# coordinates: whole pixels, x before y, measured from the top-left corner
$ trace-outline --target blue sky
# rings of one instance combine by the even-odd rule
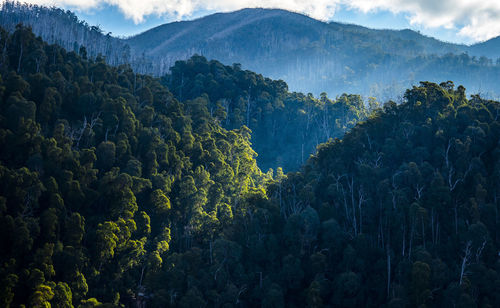
[[[181,20],[188,20],[206,16],[217,11],[200,10],[195,12],[191,15],[179,18],[171,14],[165,14],[161,16],[154,14],[146,16],[142,22],[135,22],[131,19],[125,17],[118,7],[109,5],[104,5],[98,9],[84,10],[76,10],[74,11],[79,18],[86,21],[89,25],[99,25],[104,32],[111,32],[116,36],[129,36],[143,32],[147,30],[165,23]]]
[[[79,17],[92,25],[100,25],[101,29],[119,36],[128,36],[136,34],[161,24],[178,20],[187,20],[213,13],[231,11],[246,7],[264,7],[283,8],[307,14],[312,17],[322,20],[357,24],[373,28],[396,29],[409,28],[445,41],[468,44],[492,38],[500,35],[500,0],[422,0],[317,0],[307,3],[302,0],[32,0],[27,2],[46,5],[53,5],[73,10]]]

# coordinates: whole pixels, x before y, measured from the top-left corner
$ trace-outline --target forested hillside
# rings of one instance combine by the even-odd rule
[[[319,94],[324,91],[334,97],[343,93],[356,93],[365,97],[372,96],[382,101],[395,100],[408,88],[422,80],[437,81],[452,80],[483,96],[496,99],[500,98],[500,87],[497,81],[500,71],[498,38],[470,46],[443,42],[411,30],[376,30],[355,25],[332,22],[326,23],[303,15],[282,10],[258,9],[245,9],[234,12],[213,14],[196,20],[168,23],[128,38],[115,38],[109,33],[105,33],[97,26],[90,26],[77,18],[74,13],[55,8],[9,2],[2,2],[0,12],[0,25],[12,31],[19,22],[32,27],[34,32],[50,43],[56,43],[70,50],[78,51],[81,46],[86,47],[89,59],[101,54],[108,64],[116,65],[128,63],[136,72],[158,76],[170,74],[170,68],[179,60],[186,60],[196,54],[202,55],[209,60],[215,59],[226,65],[240,63],[243,68],[258,72],[269,78],[286,81],[292,91]]]
[[[500,221],[499,217],[500,169],[500,103],[483,99],[474,94],[468,101],[463,86],[455,88],[452,82],[438,84],[423,82],[420,86],[406,91],[404,104],[389,103],[362,123],[358,123],[342,140],[338,139],[322,145],[299,173],[289,173],[286,179],[268,187],[268,194],[280,207],[280,214],[285,218],[281,251],[283,266],[288,262],[303,265],[300,269],[294,268],[280,286],[285,301],[300,301],[304,304],[355,307],[496,307],[500,305],[498,290],[500,286]],[[299,296],[292,290],[302,290]]]
[[[326,23],[301,14],[275,9],[244,9],[234,12],[213,14],[196,20],[168,23],[127,39],[134,53],[144,53],[147,58],[154,59],[156,74],[166,73],[177,59],[185,59],[196,53],[211,59],[216,59],[224,64],[241,63],[244,68],[258,72],[270,78],[285,80],[293,91],[311,92],[317,95],[324,91],[334,96],[344,93],[358,93],[365,96],[373,96],[382,100],[395,99],[408,87],[422,80],[440,81],[453,80],[473,90],[497,98],[500,92],[497,81],[500,71],[500,67],[496,61],[500,56],[500,51],[495,49],[446,43],[410,30],[376,30],[354,25],[332,22]],[[466,77],[472,75],[476,76],[479,71],[480,79]],[[480,57],[483,51],[491,58]],[[424,73],[419,66],[426,67]],[[492,78],[490,71],[496,73]],[[443,64],[436,67],[436,62]],[[464,59],[456,62],[456,58]]]
[[[496,37],[481,43],[475,44],[470,47],[469,51],[472,55],[481,56],[481,55],[487,57],[495,59],[496,58],[500,58],[499,56],[500,46],[500,36]]]
[[[209,112],[225,129],[236,129],[244,125],[252,130],[252,145],[258,154],[257,159],[260,169],[265,170],[281,167],[286,171],[296,171],[315,151],[317,146],[331,138],[342,137],[344,133],[359,121],[365,119],[368,113],[380,104],[373,98],[369,98],[365,103],[359,95],[342,94],[335,99],[329,99],[326,93],[322,93],[318,99],[311,94],[290,93],[285,82],[272,80],[250,71],[241,69],[240,65],[226,66],[215,60],[209,61],[200,56],[195,56],[186,61],[178,61],[171,69],[171,74],[164,76],[162,81],[172,92],[177,99],[182,100],[205,96]]]
[[[12,36],[0,29],[0,45],[5,46],[0,61],[0,306],[57,307],[94,307],[100,301],[115,306],[119,304],[131,305],[139,291],[151,295],[156,281],[161,278],[163,266],[173,266],[188,259],[173,260],[176,254],[211,245],[216,249],[224,249],[224,242],[217,241],[222,228],[232,223],[233,217],[245,212],[247,193],[260,193],[264,177],[256,166],[255,155],[249,144],[250,132],[246,129],[228,131],[220,127],[208,113],[203,97],[181,103],[154,78],[136,74],[127,66],[110,67],[100,59],[89,61],[56,45],[48,45],[35,38],[29,29],[18,27]],[[155,302],[166,303],[170,295],[155,292]]]
[[[159,79],[134,73],[129,66],[109,66],[99,57],[93,60],[44,42],[28,29],[19,26],[13,34],[0,30],[0,105],[0,306],[13,307],[136,307],[145,303],[149,307],[336,307],[498,307],[500,303],[499,215],[500,171],[500,103],[474,95],[468,100],[464,87],[448,82],[438,85],[427,81],[405,92],[402,105],[389,102],[379,107],[375,100],[367,111],[357,95],[343,95],[333,101],[323,95],[319,98],[287,91],[286,83],[199,57],[176,63],[171,74]],[[299,134],[308,123],[333,136],[338,129],[347,133],[320,146],[298,172],[260,172],[249,140],[261,143],[262,150],[291,151],[306,138]],[[275,144],[279,137],[266,137],[264,131],[274,126],[285,141]],[[354,126],[354,121],[367,118]]]
[[[172,63],[172,69],[163,79],[164,85],[170,88],[179,100],[194,99],[204,94],[208,94],[208,105],[211,115],[215,113],[220,125],[228,129],[235,129],[245,125],[253,130],[252,141],[254,147],[260,154],[257,159],[262,170],[280,167],[287,171],[297,170],[315,150],[317,145],[331,138],[340,137],[359,120],[365,119],[367,113],[362,98],[357,95],[343,95],[332,101],[323,93],[318,100],[312,96],[299,93],[289,93],[287,85],[281,81],[274,81],[252,72],[241,69],[241,65],[225,66],[216,61],[209,62],[204,57],[194,57],[188,61]],[[1,23],[8,26],[8,30],[12,32],[17,24],[21,22],[31,25],[34,33],[38,33],[44,39],[57,44],[86,58],[95,60],[98,56],[109,64],[116,66],[128,63],[135,72],[149,72],[153,67],[161,67],[160,63],[153,64],[141,56],[137,58],[131,54],[127,44],[109,35],[102,34],[100,29],[90,26],[77,18],[73,13],[59,9],[9,2],[5,2],[0,13]]]
[[[33,31],[36,35],[40,36],[47,42],[61,46],[69,51],[74,51],[78,53],[81,47],[85,48],[88,57],[94,59],[100,55],[105,58],[108,64],[115,65],[130,63],[132,59],[129,46],[120,39],[115,37],[110,33],[104,33],[102,29],[95,25],[89,25],[84,21],[79,19],[73,12],[54,7],[49,8],[47,7],[11,1],[3,1],[0,4],[0,26],[8,31],[13,32],[18,24],[23,24],[31,27]]]

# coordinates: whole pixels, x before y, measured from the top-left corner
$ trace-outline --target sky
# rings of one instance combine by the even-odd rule
[[[248,7],[280,8],[306,14],[319,20],[352,23],[379,29],[412,29],[448,42],[469,44],[486,40],[500,35],[500,0],[313,0],[309,2],[302,0],[26,0],[29,3],[60,7],[74,11],[80,19],[87,21],[91,25],[99,25],[103,31],[110,32],[117,36],[130,36],[167,22],[193,19],[217,12],[226,12]]]

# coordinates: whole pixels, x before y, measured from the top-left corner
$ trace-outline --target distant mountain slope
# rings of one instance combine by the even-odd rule
[[[217,13],[196,20],[168,23],[127,39],[120,39],[104,33],[97,27],[92,27],[77,18],[73,13],[55,8],[48,8],[6,2],[0,8],[0,26],[12,30],[19,21],[32,26],[35,34],[50,42],[59,44],[70,50],[77,50],[84,45],[91,59],[102,53],[108,63],[114,65],[129,63],[136,72],[161,76],[169,73],[176,61],[185,60],[196,54],[218,60],[227,65],[240,63],[244,69],[255,71],[273,79],[281,79],[287,82],[291,90],[319,94],[324,91],[334,97],[343,93],[357,93],[367,96],[373,96],[382,101],[394,99],[408,87],[422,80],[437,82],[452,80],[464,85],[473,93],[478,92],[490,98],[500,98],[500,85],[497,80],[500,73],[498,39],[471,46],[446,43],[411,30],[376,30],[350,24],[325,23],[300,14],[274,9],[245,9],[229,13]],[[490,58],[481,57],[482,53]]]
[[[235,12],[215,14],[191,21],[174,22],[157,27],[126,40],[135,54],[143,54],[147,57],[153,59],[155,73],[161,74],[165,72],[179,59],[185,59],[194,54],[199,54],[211,59],[216,59],[226,64],[241,63],[244,67],[275,79],[284,79],[293,90],[318,94],[323,91],[336,95],[346,92],[353,92],[376,96],[382,99],[394,98],[396,93],[401,93],[404,88],[421,80],[441,81],[450,79],[464,81],[465,85],[474,91],[499,93],[497,86],[485,87],[485,84],[496,84],[495,80],[469,80],[467,76],[479,65],[481,69],[488,70],[492,63],[481,63],[471,59],[467,60],[459,70],[464,72],[464,76],[445,70],[431,70],[438,56],[443,63],[451,62],[456,63],[455,57],[469,51],[468,46],[443,42],[410,30],[376,30],[354,25],[331,22],[325,23],[300,14],[274,9],[243,9]],[[424,60],[431,56],[431,62],[421,63],[427,75],[421,76],[421,67],[408,67],[408,63],[417,59]],[[474,62],[474,68],[467,66],[469,62]]]
[[[127,40],[133,48],[143,51],[152,56],[159,56],[165,53],[172,53],[176,51],[186,51],[190,49],[197,49],[201,52],[218,52],[225,46],[214,47],[220,39],[230,43],[238,43],[246,46],[238,46],[240,50],[257,57],[261,54],[271,54],[276,52],[276,48],[280,51],[300,50],[315,45],[327,51],[333,51],[337,48],[355,43],[361,43],[366,46],[373,45],[377,49],[384,52],[402,55],[412,55],[424,53],[441,54],[464,51],[467,47],[460,45],[445,43],[410,30],[376,30],[354,25],[335,23],[325,23],[300,14],[277,9],[245,9],[234,12],[213,14],[196,20],[170,23],[154,28],[143,33],[132,37]],[[252,41],[245,45],[242,39]],[[242,47],[252,47],[246,50]],[[392,43],[385,45],[381,43]]]
[[[485,56],[493,59],[496,60],[500,59],[500,36],[493,38],[484,42],[480,43],[470,46],[469,51],[470,54],[478,56]]]

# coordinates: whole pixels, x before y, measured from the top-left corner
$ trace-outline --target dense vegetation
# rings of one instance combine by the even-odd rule
[[[287,255],[303,267],[293,272],[294,287],[303,291],[300,301],[344,306],[379,306],[386,303],[389,307],[498,307],[500,303],[498,291],[500,287],[500,225],[499,213],[500,173],[500,103],[474,96],[468,101],[462,85],[455,89],[453,83],[447,82],[440,85],[424,82],[405,93],[405,104],[388,103],[365,122],[357,124],[342,140],[337,139],[320,146],[317,155],[308,161],[301,172],[289,174],[287,179],[269,187],[267,192],[280,206],[280,211],[286,219],[280,256]],[[284,288],[282,283],[281,288],[286,300],[292,300],[293,287]]]
[[[372,114],[352,128],[340,139],[333,139],[319,147],[317,152],[298,172],[261,174],[249,141],[252,133],[244,124],[248,124],[264,149],[273,147],[275,140],[258,129],[268,121],[284,124],[287,117],[301,125],[305,123],[298,113],[321,121],[326,113],[325,125],[337,126],[335,108],[352,105],[354,110],[363,110],[357,97],[346,95],[333,100],[286,92],[286,84],[199,57],[175,65],[171,74],[161,80],[134,73],[128,66],[110,67],[99,57],[94,61],[44,42],[20,26],[12,35],[0,30],[0,46],[5,46],[0,59],[0,306],[64,307],[129,306],[144,302],[153,307],[253,307],[317,307],[328,306],[355,307],[498,307],[500,303],[499,217],[500,169],[500,103],[473,96],[468,101],[464,88],[448,82],[439,85],[427,82],[406,91],[402,105],[389,102],[378,108],[373,100]],[[285,140],[302,141],[287,136],[302,129],[282,128]],[[284,140],[281,151],[290,151]],[[305,110],[310,102],[319,105]],[[249,100],[253,105],[246,113]]]
[[[331,138],[342,137],[346,131],[365,118],[370,110],[376,108],[379,104],[374,98],[370,98],[366,104],[360,96],[344,94],[332,100],[323,92],[317,100],[312,94],[290,93],[285,82],[272,80],[250,71],[241,69],[239,65],[225,66],[216,60],[208,61],[202,56],[195,56],[186,61],[178,61],[171,69],[171,73],[162,78],[163,82],[179,100],[190,99],[204,95],[208,103],[207,108],[225,129],[236,129],[244,125],[252,130],[252,144],[258,155],[257,159],[259,167],[263,170],[281,167],[286,171],[296,171],[315,150],[317,146]]]
[[[150,287],[160,274],[162,266],[174,266],[175,261],[162,262],[177,252],[189,251],[194,247],[214,242],[221,228],[231,223],[233,215],[244,210],[246,192],[255,190],[264,179],[256,165],[247,129],[228,131],[217,125],[206,109],[203,97],[180,104],[155,78],[136,74],[127,66],[109,67],[100,59],[88,61],[55,45],[48,45],[35,38],[28,28],[18,27],[12,36],[0,30],[0,44],[7,47],[0,58],[0,231],[0,306],[16,306],[45,307],[50,301],[56,308],[74,305],[93,306],[98,300],[114,304],[129,303],[142,283]],[[159,292],[154,299],[161,302],[163,298]]]

